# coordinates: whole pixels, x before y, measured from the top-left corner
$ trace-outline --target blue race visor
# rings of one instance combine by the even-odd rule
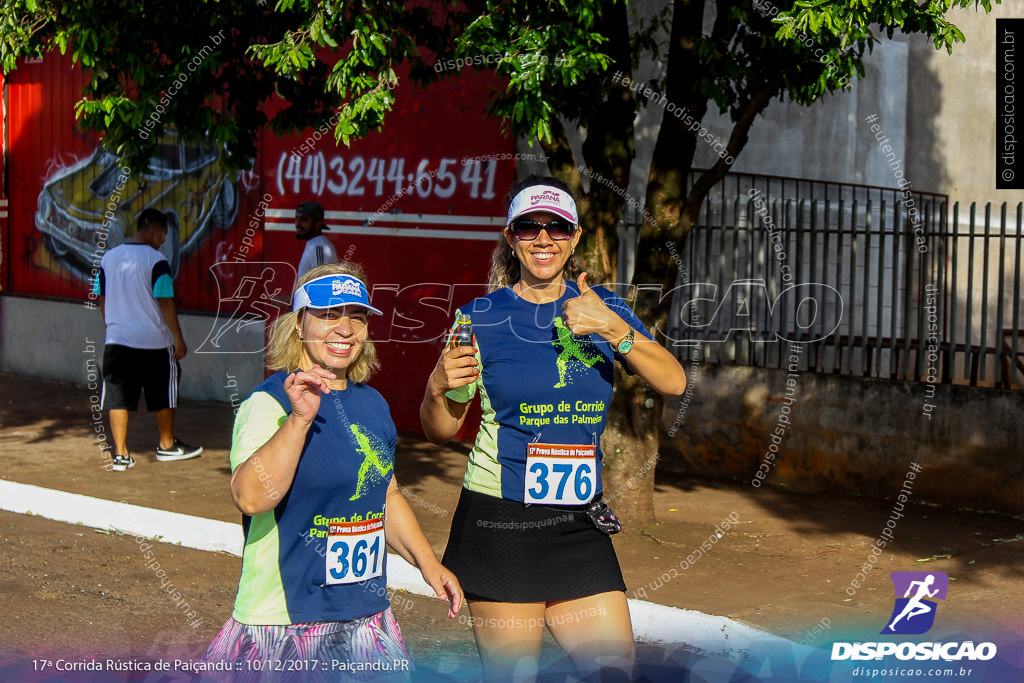
[[[357,305],[366,308],[369,313],[382,314],[380,310],[370,305],[367,289],[364,283],[354,276],[348,275],[326,275],[308,282],[297,290],[294,294],[292,311],[298,311],[302,308],[325,309],[348,305]]]

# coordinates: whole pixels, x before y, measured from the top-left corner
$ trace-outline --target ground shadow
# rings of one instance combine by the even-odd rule
[[[913,554],[917,560],[914,570],[936,569],[955,574],[958,581],[985,583],[984,572],[995,569],[1012,579],[1024,580],[1024,515],[939,505],[912,497],[904,504],[894,497],[882,499],[855,495],[800,492],[769,484],[757,488],[744,481],[699,477],[658,470],[656,474],[656,490],[674,489],[691,493],[700,490],[714,490],[738,494],[764,511],[765,516],[784,521],[792,533],[821,541],[823,552],[829,552],[829,539],[852,534],[863,537],[869,546],[883,540],[886,554],[897,551]],[[851,577],[857,573],[858,566],[850,566]]]

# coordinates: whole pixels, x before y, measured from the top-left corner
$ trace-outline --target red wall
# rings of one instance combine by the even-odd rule
[[[6,91],[6,83],[4,77],[0,73],[0,294],[5,290],[8,277],[8,266],[9,258],[7,246],[9,239],[9,210],[7,194],[7,178],[5,165],[8,146],[5,124],[6,116],[6,99],[3,95]]]
[[[232,294],[249,298],[241,308],[273,316],[285,304],[260,297],[259,288],[238,289],[244,278],[271,280],[263,289],[269,295],[278,287],[287,296],[304,243],[294,238],[293,217],[296,204],[314,198],[326,208],[325,222],[339,255],[365,267],[375,304],[386,314],[371,321],[371,337],[376,341],[383,369],[371,382],[389,400],[398,428],[419,430],[418,403],[455,307],[483,292],[491,252],[503,222],[504,196],[514,177],[513,142],[501,134],[499,121],[484,114],[486,94],[497,85],[493,77],[464,70],[457,78],[417,90],[403,80],[395,92],[398,103],[381,133],[373,133],[347,148],[313,129],[283,139],[264,134],[253,170],[237,178],[226,177],[212,158],[188,166],[197,149],[170,145],[172,160],[162,176],[128,182],[109,195],[117,174],[116,160],[105,159],[109,174],[103,186],[103,160],[93,158],[99,138],[82,134],[74,127],[74,102],[79,99],[83,78],[67,57],[53,56],[44,62],[22,65],[8,78],[10,225],[3,237],[2,291],[72,300],[86,300],[95,258],[117,242],[113,228],[97,236],[104,208],[112,201],[128,239],[134,232],[134,216],[147,205],[161,209],[177,224],[177,253],[176,293],[181,310],[210,312],[212,333],[241,306]],[[192,349],[216,352],[209,340],[188,340]],[[409,174],[426,176],[419,188],[408,192]],[[473,161],[480,156],[503,155],[504,161]],[[317,137],[305,150],[300,149],[309,136]]]

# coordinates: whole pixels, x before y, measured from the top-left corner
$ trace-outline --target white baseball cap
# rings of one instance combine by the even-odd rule
[[[548,211],[568,220],[575,225],[579,223],[576,204],[570,194],[553,186],[545,185],[533,185],[522,190],[516,195],[509,206],[507,223],[511,224],[514,220],[525,214],[536,211]]]

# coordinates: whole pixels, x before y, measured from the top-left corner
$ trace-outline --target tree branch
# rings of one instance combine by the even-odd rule
[[[554,174],[566,173],[566,169],[576,170],[576,166],[572,150],[567,137],[562,121],[559,117],[554,117],[551,121],[551,141],[547,142],[542,139],[538,139],[538,143],[541,147],[547,159],[548,169]],[[568,174],[568,178],[563,177],[578,196],[580,192],[580,180],[578,172]]]
[[[725,159],[736,157],[748,142],[750,130],[757,116],[765,109],[777,92],[782,77],[776,77],[755,94],[745,105],[732,130],[726,149],[726,156],[718,160],[712,167],[697,179],[684,201],[678,227],[682,230],[676,233],[679,238],[688,233],[695,223],[699,213],[701,204],[712,187],[725,176],[731,166]]]

